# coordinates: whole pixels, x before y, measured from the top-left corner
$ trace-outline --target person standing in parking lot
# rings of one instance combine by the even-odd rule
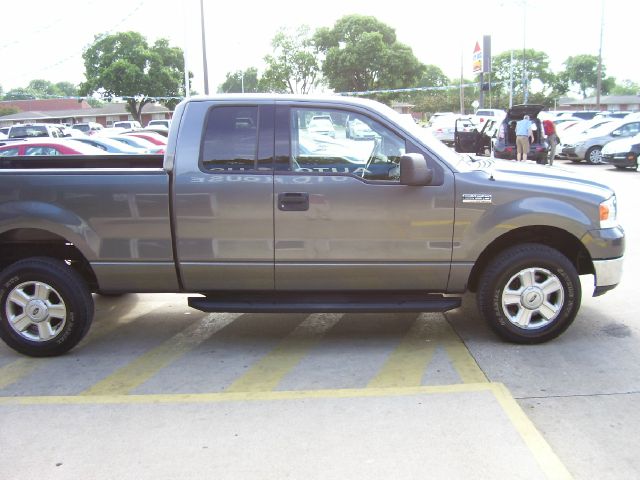
[[[548,119],[543,121],[543,125],[545,134],[549,145],[549,149],[548,164],[553,166],[553,162],[555,155],[556,146],[558,145],[559,141],[553,121]]]
[[[532,122],[530,120],[528,115],[525,115],[522,120],[518,121],[516,124],[516,161],[526,161],[529,150],[530,142],[533,142]]]

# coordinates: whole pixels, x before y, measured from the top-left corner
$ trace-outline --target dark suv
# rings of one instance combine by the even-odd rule
[[[543,127],[538,115],[544,107],[543,105],[526,104],[528,105],[516,105],[509,109],[506,116],[499,127],[494,147],[494,157],[504,159],[516,159],[516,134],[515,130],[517,121],[522,120],[526,114],[533,123],[533,134],[534,140],[531,144],[527,158],[529,160],[534,160],[538,163],[545,164],[547,159],[548,149],[545,137]]]

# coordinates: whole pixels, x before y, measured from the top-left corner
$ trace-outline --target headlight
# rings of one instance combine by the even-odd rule
[[[612,228],[618,226],[617,217],[617,203],[616,196],[614,195],[599,205],[599,210],[600,228]]]

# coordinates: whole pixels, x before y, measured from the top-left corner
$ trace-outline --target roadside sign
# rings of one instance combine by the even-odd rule
[[[474,74],[483,73],[483,57],[482,50],[478,42],[476,42],[475,47],[473,53],[473,64],[472,71]]]

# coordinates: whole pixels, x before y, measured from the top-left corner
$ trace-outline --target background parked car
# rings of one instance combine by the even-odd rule
[[[574,162],[578,162],[585,160],[589,163],[596,164],[601,162],[602,148],[608,143],[613,140],[626,137],[632,137],[640,132],[640,120],[633,121],[621,120],[616,120],[607,123],[595,129],[574,138],[570,139],[571,143],[564,140],[559,149],[562,155]]]
[[[27,140],[4,145],[0,147],[0,157],[11,156],[27,156],[50,155],[104,155],[105,151],[89,145],[83,144],[74,140],[62,139],[45,139],[41,140]]]
[[[86,123],[78,123],[71,126],[72,129],[78,130],[88,135],[92,135],[102,130],[104,128],[101,124],[94,122],[88,122]]]
[[[470,116],[463,116],[455,114],[438,117],[435,121],[429,128],[433,136],[447,145],[454,146],[456,123],[459,119],[458,128],[461,131],[470,132],[477,129]]]
[[[83,138],[74,138],[73,141],[75,141],[98,148],[108,153],[123,154],[142,154],[146,153],[146,149],[141,147],[137,147],[130,145],[108,138],[97,136],[92,136],[90,137],[86,136]]]
[[[506,115],[506,111],[499,109],[478,109],[475,114],[472,118],[473,122],[477,125],[478,130],[482,130],[483,124],[486,120],[491,119],[498,121],[502,120]]]
[[[348,118],[346,123],[345,132],[345,137],[357,140],[364,139],[374,139],[380,136],[374,131],[364,122],[358,118]]]
[[[141,124],[137,121],[117,121],[113,123],[112,127],[117,128],[123,128],[128,130],[137,129],[142,129]]]
[[[534,160],[538,163],[546,163],[548,148],[544,135],[544,130],[538,115],[544,107],[543,105],[529,104],[525,105],[516,105],[507,111],[506,115],[498,129],[496,141],[494,143],[494,157],[504,159],[516,159],[516,136],[515,129],[517,121],[522,120],[526,114],[533,123],[533,131],[534,141],[530,144],[530,148],[527,157],[528,160]]]
[[[40,138],[42,137],[59,138],[65,137],[59,126],[48,124],[33,123],[33,124],[16,125],[11,127],[8,134],[8,138],[12,139],[15,138]]]
[[[163,154],[165,147],[156,145],[143,138],[131,135],[116,135],[108,137],[119,142],[124,143],[131,146],[144,149],[146,151],[143,153],[156,154]]]
[[[165,119],[161,120],[153,120],[149,121],[146,127],[147,128],[157,126],[165,127],[165,128],[169,129],[171,124],[171,120],[169,119]]]
[[[605,145],[602,150],[602,163],[606,163],[614,165],[616,168],[621,169],[631,168],[637,170],[638,168],[638,158],[640,155],[640,133],[630,138],[624,138],[612,141]]]
[[[322,117],[316,116],[311,119],[308,124],[307,129],[308,132],[313,135],[325,135],[330,137],[335,138],[336,134],[334,125],[329,117]]]

